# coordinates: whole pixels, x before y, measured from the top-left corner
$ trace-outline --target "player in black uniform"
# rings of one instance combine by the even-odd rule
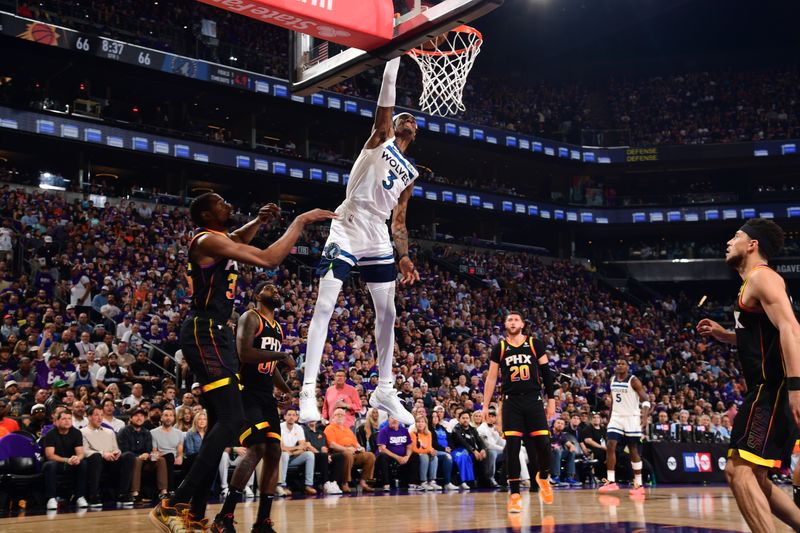
[[[787,494],[773,485],[767,476],[771,468],[779,468],[782,461],[790,456],[800,422],[800,330],[782,277],[767,265],[767,261],[778,253],[784,242],[784,232],[776,223],[765,219],[749,219],[727,243],[726,263],[737,271],[743,280],[734,309],[735,330],[729,331],[707,317],[698,323],[698,332],[724,342],[736,345],[748,391],[734,421],[725,473],[740,510],[751,529],[758,532],[776,531],[770,512],[796,530],[800,530],[800,511]]]
[[[290,369],[294,368],[294,360],[290,353],[280,352],[283,339],[283,332],[280,325],[275,321],[274,310],[282,306],[282,300],[276,285],[262,281],[255,290],[256,307],[245,312],[239,319],[236,336],[237,350],[242,365],[241,370],[242,396],[246,417],[246,428],[239,438],[240,444],[247,447],[247,453],[234,471],[230,485],[230,491],[211,527],[213,533],[235,533],[233,517],[236,504],[241,498],[243,489],[261,459],[266,459],[259,481],[260,498],[257,518],[251,533],[274,533],[270,516],[271,506],[277,484],[281,450],[280,421],[278,413],[278,403],[273,393],[275,386],[285,394],[292,394],[280,372],[275,370],[278,364],[283,363]]]
[[[208,495],[216,474],[221,455],[231,436],[240,434],[245,419],[237,374],[239,366],[230,330],[225,326],[233,309],[239,261],[269,268],[279,265],[290,252],[306,224],[336,218],[333,212],[316,209],[297,216],[283,236],[265,250],[247,245],[262,225],[277,217],[280,209],[272,203],[262,207],[257,218],[231,233],[226,232],[233,207],[216,194],[207,192],[193,200],[190,207],[191,220],[198,227],[190,243],[188,252],[192,283],[192,302],[189,314],[181,327],[181,346],[183,354],[202,388],[201,401],[208,413],[209,427],[200,450],[189,471],[173,497],[160,501],[150,514],[151,521],[166,533],[177,533],[206,527],[203,521]]]
[[[550,434],[547,421],[555,416],[554,381],[543,343],[537,339],[523,335],[524,321],[520,312],[511,311],[505,317],[505,338],[491,349],[489,369],[484,388],[484,419],[487,419],[489,404],[493,395],[499,371],[502,385],[502,428],[506,443],[507,474],[510,490],[508,509],[511,514],[522,512],[520,497],[520,466],[519,454],[523,441],[530,458],[537,458],[538,468],[536,478],[542,500],[546,503],[553,503],[553,492],[549,482],[551,457],[550,450]],[[548,396],[546,412],[542,400],[542,392]]]

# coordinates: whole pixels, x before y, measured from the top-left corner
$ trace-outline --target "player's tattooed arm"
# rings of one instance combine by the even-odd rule
[[[413,187],[407,187],[401,194],[397,205],[393,211],[391,228],[398,259],[398,264],[401,275],[401,284],[406,285],[420,280],[419,274],[409,256],[409,238],[406,223],[406,216],[409,199],[413,191]]]

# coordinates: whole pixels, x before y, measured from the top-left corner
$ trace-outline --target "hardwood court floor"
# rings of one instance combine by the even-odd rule
[[[375,495],[362,497],[336,496],[279,500],[273,505],[273,516],[278,533],[317,533],[472,532],[549,531],[557,533],[585,531],[594,532],[637,532],[665,530],[704,533],[724,531],[749,531],[728,488],[721,487],[662,487],[650,489],[645,502],[634,502],[622,491],[615,496],[600,496],[593,490],[556,490],[554,505],[542,506],[537,495],[523,492],[524,512],[511,522],[505,510],[508,494],[504,492],[470,492]],[[0,519],[0,533],[156,533],[147,518],[148,508],[77,513],[61,511],[51,516],[37,515]],[[237,532],[248,533],[255,517],[257,502],[246,502],[239,505],[236,512]],[[209,517],[218,511],[220,505],[210,505]],[[779,532],[791,530],[776,520]],[[543,523],[555,523],[554,527],[541,527]]]

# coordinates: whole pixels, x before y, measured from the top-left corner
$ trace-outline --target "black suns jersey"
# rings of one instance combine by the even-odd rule
[[[236,261],[225,258],[219,258],[216,262],[204,267],[189,259],[189,270],[192,286],[192,300],[191,311],[197,314],[217,321],[223,324],[231,317],[235,295],[238,276],[238,265]],[[228,238],[227,234],[203,228],[197,228],[189,245],[190,255],[192,247],[198,238],[206,234],[216,234]]]
[[[492,347],[490,360],[499,364],[502,390],[503,395],[516,396],[526,394],[540,394],[542,389],[538,359],[545,354],[545,346],[541,341],[532,337],[526,337],[522,344],[515,346],[504,339]]]
[[[779,333],[763,310],[746,307],[742,302],[742,296],[749,280],[749,276],[743,282],[734,306],[735,331],[737,348],[742,367],[743,374],[749,391],[754,391],[761,384],[768,384],[777,386],[785,377],[785,370],[781,353]],[[753,268],[770,268],[766,265],[760,265]]]
[[[278,361],[271,361],[258,364],[242,363],[241,368],[241,382],[246,393],[272,398],[274,385],[273,377]],[[275,351],[280,351],[283,339],[283,332],[281,326],[275,321],[270,321],[256,310],[252,309],[246,312],[255,315],[259,321],[259,327],[254,337],[252,346],[258,350]]]

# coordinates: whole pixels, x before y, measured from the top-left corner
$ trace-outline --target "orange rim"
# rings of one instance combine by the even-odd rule
[[[434,50],[427,50],[420,48],[412,48],[406,53],[414,55],[441,56],[445,56],[460,55],[474,48],[481,46],[483,41],[481,32],[475,28],[464,25],[451,29],[449,33],[464,33],[476,36],[477,38],[470,47],[453,50],[444,51]]]

